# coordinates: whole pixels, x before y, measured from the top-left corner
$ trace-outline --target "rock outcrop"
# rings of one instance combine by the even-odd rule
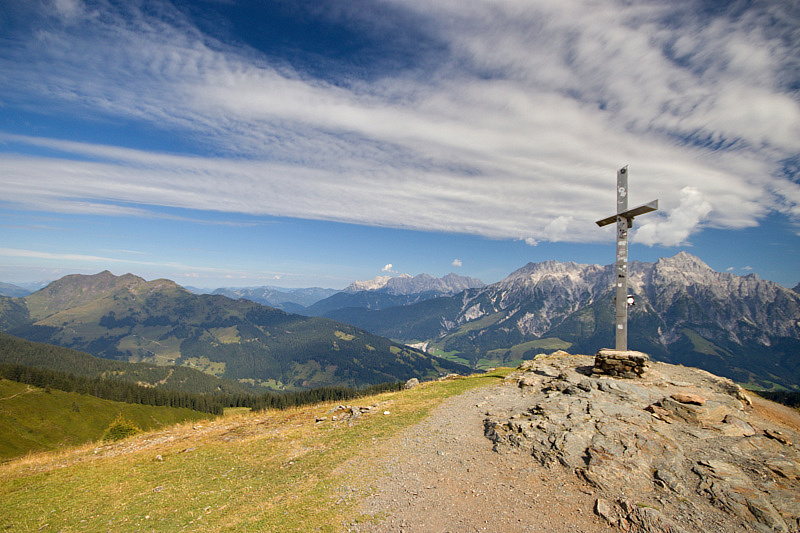
[[[594,486],[598,495],[595,512],[625,531],[703,532],[708,531],[800,531],[800,436],[797,432],[800,422],[788,425],[761,416],[746,393],[731,381],[697,369],[652,362],[642,378],[624,379],[593,374],[594,360],[588,356],[545,356],[527,362],[510,377],[523,387],[525,402],[513,411],[487,414],[484,434],[495,443],[496,451],[523,451],[545,466],[570,469]],[[796,412],[790,411],[788,416],[800,418]]]

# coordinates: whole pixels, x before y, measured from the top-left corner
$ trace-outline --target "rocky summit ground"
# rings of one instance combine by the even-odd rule
[[[696,369],[652,362],[642,378],[622,379],[592,374],[593,357],[558,354],[528,361],[500,385],[474,390],[448,400],[423,422],[399,434],[377,455],[348,464],[346,468],[383,472],[359,507],[361,518],[345,524],[348,530],[361,532],[498,531],[555,532],[636,531],[653,532],[764,531],[800,532],[800,412],[746,394],[733,382]]]

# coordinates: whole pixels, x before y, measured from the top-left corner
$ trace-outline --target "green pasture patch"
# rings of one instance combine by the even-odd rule
[[[54,450],[100,439],[113,420],[120,414],[125,418],[144,430],[150,430],[188,420],[211,419],[211,415],[183,408],[175,408],[134,404],[104,400],[91,396],[54,390],[47,390],[7,380],[0,380],[0,461],[18,457],[27,453]]]
[[[352,341],[355,337],[355,335],[349,334],[346,333],[335,329],[334,334],[337,338],[347,341]]]
[[[680,332],[687,337],[691,342],[695,351],[702,354],[731,357],[731,354],[717,346],[694,331],[688,329],[684,329]]]
[[[225,371],[226,363],[224,362],[212,361],[203,355],[202,357],[185,357],[181,359],[181,363],[185,366],[201,371],[205,373],[217,376],[222,376]]]
[[[219,327],[209,328],[209,332],[215,337],[216,341],[222,344],[233,344],[240,343],[241,339],[238,327],[234,325],[229,327]]]
[[[286,385],[281,381],[273,379],[264,380],[259,382],[258,385],[272,391],[282,391],[286,390]]]
[[[550,352],[557,350],[568,350],[573,344],[555,337],[535,340],[515,345],[508,348],[503,348],[491,350],[487,352],[487,359],[497,362],[507,363],[511,366],[516,366],[524,359],[523,355],[532,350],[540,350]]]
[[[118,350],[131,353],[130,362],[150,362],[155,364],[164,365],[173,364],[181,355],[180,348],[181,340],[174,337],[161,338],[161,334],[154,328],[146,328],[156,330],[140,334],[138,333],[129,335],[121,339],[118,344]]]
[[[435,349],[432,354],[433,355],[444,359],[449,361],[454,362],[468,366],[471,364],[469,360],[460,356],[456,355],[462,352],[457,351],[453,351],[445,352],[440,349]]]
[[[473,321],[468,322],[460,326],[452,333],[446,336],[449,338],[457,337],[468,333],[472,331],[484,329],[489,327],[495,324],[507,316],[505,312],[498,312],[496,313],[492,313]]]

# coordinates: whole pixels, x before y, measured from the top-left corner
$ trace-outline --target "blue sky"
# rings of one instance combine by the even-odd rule
[[[637,219],[629,258],[650,262],[686,249],[720,271],[758,275],[790,287],[800,282],[800,13],[795,2],[424,0],[205,1],[11,0],[0,3],[0,281],[16,283],[108,270],[203,287],[268,285],[340,287],[387,272],[442,275],[453,272],[494,283],[530,261],[556,260],[608,264],[614,261],[613,229],[596,227],[594,221],[614,213],[616,170],[629,164],[632,206],[659,198],[660,210]]]

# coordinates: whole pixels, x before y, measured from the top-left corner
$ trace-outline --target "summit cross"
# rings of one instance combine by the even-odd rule
[[[616,262],[615,313],[616,351],[627,351],[627,309],[629,305],[633,305],[633,298],[628,296],[628,231],[632,226],[634,217],[654,211],[658,209],[658,199],[631,209],[628,209],[628,165],[617,171],[617,214],[595,222],[601,227],[617,222]]]

